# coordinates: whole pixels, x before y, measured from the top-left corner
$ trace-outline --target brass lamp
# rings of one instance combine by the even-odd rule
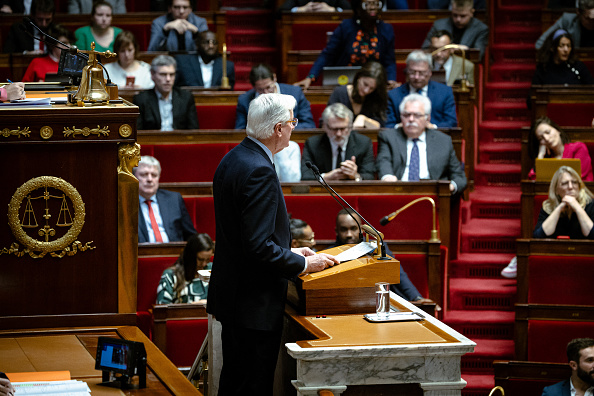
[[[98,62],[97,56],[102,55],[108,58],[118,55],[110,51],[100,52],[95,51],[95,42],[91,42],[91,51],[78,50],[78,52],[87,53],[89,56],[87,65],[83,68],[81,82],[74,98],[80,107],[86,101],[93,103],[108,103],[110,96],[106,89],[104,77],[104,69]]]
[[[463,46],[456,44],[448,44],[431,52],[432,56],[444,50],[453,49],[461,51],[463,60],[462,65],[462,75],[460,92],[468,92],[469,90],[468,86],[468,82],[466,78],[465,67],[465,50]]]

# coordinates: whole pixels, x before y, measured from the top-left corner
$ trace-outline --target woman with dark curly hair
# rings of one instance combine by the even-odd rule
[[[210,269],[212,265],[210,260],[214,252],[214,243],[208,234],[204,233],[198,233],[189,238],[185,247],[174,265],[164,270],[157,291],[157,304],[167,304],[188,303],[197,302],[202,300],[206,301],[208,290],[208,283],[199,278],[197,271],[204,269]]]
[[[353,125],[354,129],[361,128],[377,128],[385,126],[387,102],[386,77],[383,66],[379,62],[368,61],[356,74],[352,84],[336,87],[331,95],[327,104],[328,106],[334,103],[342,103],[353,112],[355,117]]]
[[[537,53],[537,64],[536,71],[533,77],[532,85],[585,85],[594,84],[594,79],[586,66],[582,62],[577,59],[574,49],[574,41],[572,35],[563,29],[559,29],[549,35]]]

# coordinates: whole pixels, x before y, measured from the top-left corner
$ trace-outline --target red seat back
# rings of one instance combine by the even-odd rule
[[[428,279],[427,256],[424,254],[399,254],[396,248],[393,252],[396,259],[400,261],[400,264],[408,276],[411,281],[423,297],[429,295]]]
[[[208,331],[208,318],[203,319],[181,320],[168,320],[166,324],[166,329],[167,333],[166,340],[166,356],[178,367],[192,367]]]
[[[232,105],[197,105],[196,109],[199,125],[201,129],[235,129],[237,103],[233,103]]]
[[[594,267],[592,257],[567,256],[530,256],[528,262],[528,303],[541,304],[592,305],[592,296],[586,291],[591,289],[592,281],[594,277]]]
[[[570,126],[577,126],[590,125],[592,121],[592,115],[594,112],[594,103],[549,103],[547,107],[547,116],[556,121],[559,125]]]
[[[591,337],[594,332],[594,322],[581,322],[534,320],[530,320],[528,324],[528,353],[527,360],[531,361],[546,362],[567,363],[566,347],[569,341],[575,338],[580,338]],[[554,289],[550,289],[549,293],[553,290],[568,290],[559,286]],[[558,296],[564,293],[550,293]]]
[[[188,210],[189,215],[193,221],[196,230],[200,233],[204,232],[211,236],[216,241],[216,225],[215,221],[213,197],[184,197],[184,201]]]

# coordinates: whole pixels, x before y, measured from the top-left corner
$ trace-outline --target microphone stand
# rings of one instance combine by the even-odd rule
[[[386,248],[382,234],[374,227],[357,211],[332,188],[325,180],[322,176],[317,166],[312,164],[310,161],[306,161],[306,166],[313,171],[319,183],[324,187],[340,206],[342,206],[359,226],[359,240],[363,242],[363,237],[360,224],[352,215],[352,214],[343,204],[345,204],[355,213],[373,230],[372,234],[378,239],[378,252],[380,255],[379,260],[388,260],[392,259],[386,256]]]
[[[433,199],[429,197],[420,197],[410,202],[402,207],[396,211],[384,217],[380,220],[380,225],[384,226],[394,219],[397,215],[411,206],[421,201],[425,200],[429,201],[432,205],[432,221],[433,219],[431,234],[430,242],[440,242],[438,231],[436,227],[436,214],[435,203]]]
[[[448,44],[438,49],[437,49],[431,53],[432,56],[444,50],[451,49],[456,49],[461,51],[463,60],[462,65],[462,78],[460,83],[461,85],[460,92],[469,92],[468,83],[466,78],[465,67],[465,49],[461,46],[457,44]]]

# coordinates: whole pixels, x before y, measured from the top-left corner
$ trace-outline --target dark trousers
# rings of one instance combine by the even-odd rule
[[[260,396],[273,395],[274,376],[280,344],[282,330],[270,331],[254,330],[222,323],[222,329],[223,365],[220,378],[218,396],[232,396],[239,395],[244,396],[255,395]]]

